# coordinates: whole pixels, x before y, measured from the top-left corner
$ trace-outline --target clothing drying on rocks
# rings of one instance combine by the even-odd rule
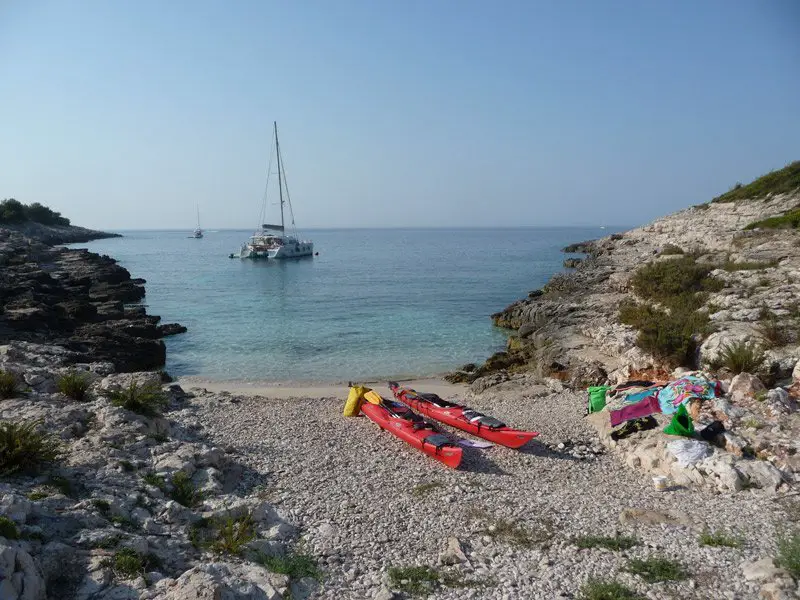
[[[701,372],[687,374],[668,384],[658,393],[659,403],[663,414],[673,414],[677,411],[678,407],[696,399],[701,401],[706,400],[712,400],[722,393],[721,386],[719,382]]]

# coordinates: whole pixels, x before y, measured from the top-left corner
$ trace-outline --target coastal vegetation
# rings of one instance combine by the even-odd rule
[[[732,202],[747,199],[758,199],[774,194],[790,193],[800,189],[800,161],[794,161],[783,168],[771,172],[758,178],[746,185],[738,183],[729,191],[715,198],[711,202]]]
[[[6,476],[19,473],[34,474],[40,471],[44,467],[57,460],[61,452],[61,445],[55,436],[43,430],[39,421],[2,421],[0,425],[0,476]]]
[[[768,218],[748,224],[745,228],[746,230],[759,229],[797,229],[800,225],[800,206],[781,215]]]
[[[760,369],[765,357],[764,353],[758,345],[752,342],[745,340],[739,340],[734,342],[724,345],[717,360],[711,366],[715,368],[724,368],[734,375],[741,373],[757,373]]]
[[[591,578],[581,587],[577,600],[640,600],[641,596],[618,582],[611,580],[603,580]]]
[[[639,542],[635,537],[618,534],[614,536],[609,536],[587,535],[576,538],[574,542],[578,548],[583,549],[597,548],[599,547],[614,551],[626,550],[636,546]]]
[[[662,557],[652,557],[645,559],[632,559],[628,564],[627,570],[631,573],[639,576],[648,583],[655,583],[665,581],[679,581],[687,578],[688,574],[683,566],[679,562]]]
[[[171,481],[172,487],[171,498],[180,504],[186,507],[192,507],[196,505],[202,500],[203,496],[202,492],[196,489],[190,477],[183,471],[178,471],[173,476]]]
[[[126,409],[144,416],[157,416],[167,403],[167,398],[158,386],[150,384],[141,385],[133,379],[128,386],[118,390],[110,392],[110,397],[112,404]]]
[[[700,535],[699,540],[700,545],[714,547],[722,547],[741,548],[743,544],[742,539],[739,537],[733,536],[721,531],[714,532],[706,530]]]
[[[275,556],[261,555],[259,562],[265,566],[271,572],[288,576],[292,578],[299,579],[305,577],[310,577],[318,580],[321,576],[321,572],[316,562],[312,556],[305,554],[290,552],[283,556]]]
[[[17,377],[12,373],[4,370],[0,370],[0,399],[9,399],[14,397],[17,393],[18,389]]]
[[[28,222],[33,222],[45,225],[66,226],[70,226],[70,220],[64,217],[59,213],[37,202],[27,205],[12,198],[3,200],[0,204],[0,224],[18,224]]]
[[[778,563],[790,573],[795,579],[800,579],[800,531],[795,531],[778,540]]]
[[[78,401],[84,401],[91,382],[85,374],[76,370],[72,370],[58,377],[56,381],[56,385],[59,392],[72,399]]]

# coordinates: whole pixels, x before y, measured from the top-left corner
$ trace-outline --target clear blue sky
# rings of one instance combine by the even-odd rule
[[[729,187],[800,158],[800,2],[789,0],[616,1],[328,0],[238,1],[0,0],[0,196],[50,205],[79,224],[101,228],[193,228],[198,204],[203,227],[254,227],[258,222],[273,120],[277,120],[298,227],[377,226],[636,224],[715,196]]]

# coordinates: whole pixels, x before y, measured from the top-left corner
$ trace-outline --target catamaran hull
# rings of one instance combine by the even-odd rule
[[[298,258],[308,256],[313,256],[313,243],[307,242],[301,242],[294,244],[284,245],[277,249],[268,251],[268,258],[273,259]]]

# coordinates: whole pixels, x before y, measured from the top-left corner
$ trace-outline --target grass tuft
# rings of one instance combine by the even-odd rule
[[[203,496],[202,492],[196,489],[190,477],[184,471],[178,471],[173,476],[171,480],[172,487],[171,498],[183,506],[191,508],[195,506],[202,501]]]
[[[83,401],[87,399],[87,392],[91,384],[89,378],[81,371],[74,370],[60,376],[56,381],[56,385],[59,392],[72,399],[78,401]]]
[[[778,562],[780,566],[784,568],[796,579],[800,579],[800,531],[796,531],[778,540]]]
[[[742,539],[738,537],[731,536],[722,531],[710,532],[712,531],[704,531],[699,538],[700,545],[715,547],[722,547],[741,548],[743,544]]]
[[[634,537],[630,536],[617,535],[613,536],[591,536],[590,535],[577,537],[573,542],[578,548],[585,549],[600,547],[615,551],[630,549],[638,544],[638,540]]]
[[[11,540],[17,540],[20,536],[19,531],[14,521],[4,516],[0,516],[0,537],[2,537]]]
[[[390,587],[411,595],[418,596],[426,595],[434,591],[438,586],[440,577],[438,572],[434,569],[426,566],[412,566],[408,567],[390,567],[388,571],[390,582]]]
[[[717,368],[723,367],[733,374],[745,373],[757,373],[763,363],[765,356],[758,345],[744,340],[741,340],[725,345],[722,349],[718,357],[713,363],[712,367]]]
[[[18,422],[4,421],[0,423],[0,476],[6,476],[17,473],[34,474],[58,459],[61,451],[61,445],[56,437],[41,430],[41,421],[22,421]]]
[[[661,557],[652,557],[644,560],[638,559],[633,559],[628,564],[628,571],[633,574],[638,575],[648,583],[654,583],[664,581],[677,581],[686,579],[688,574],[682,565],[676,561]]]
[[[581,587],[577,600],[640,600],[641,597],[633,591],[618,582],[611,580],[602,580],[591,578]]]
[[[158,475],[153,471],[148,471],[141,477],[145,484],[150,485],[156,487],[162,491],[165,491],[166,487],[166,483],[163,477]]]
[[[193,546],[210,550],[222,554],[238,555],[250,541],[256,538],[255,522],[249,512],[237,517],[230,516],[226,518],[212,520],[208,519],[202,519],[191,525],[189,532],[189,538]]]
[[[143,574],[148,570],[161,567],[161,561],[153,554],[142,555],[129,548],[122,548],[114,553],[112,557],[104,560],[101,564],[107,568],[111,568],[116,576],[126,579],[133,579]]]
[[[4,370],[0,370],[0,399],[9,399],[15,397],[18,391],[18,384],[16,376],[12,373]]]
[[[110,392],[110,397],[112,404],[142,415],[151,417],[155,416],[159,416],[168,403],[166,396],[158,385],[151,384],[140,386],[137,381],[132,381],[129,386],[117,391]]]
[[[322,574],[313,557],[309,555],[292,553],[284,556],[274,556],[260,555],[259,562],[267,568],[270,572],[286,575],[297,579],[305,577],[310,577],[319,580]]]

